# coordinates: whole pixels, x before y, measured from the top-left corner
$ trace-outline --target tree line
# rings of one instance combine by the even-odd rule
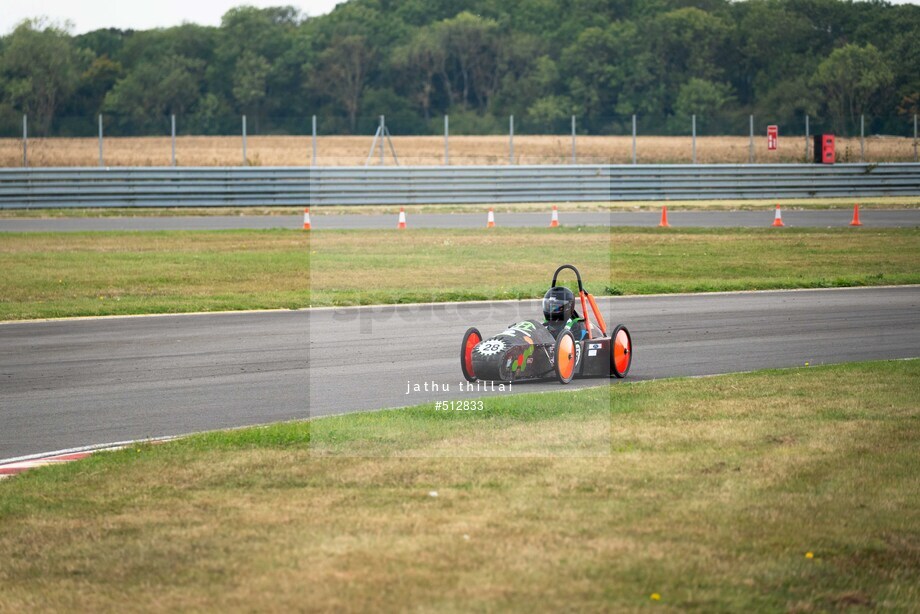
[[[625,132],[633,114],[641,116],[645,133],[686,133],[690,115],[697,114],[701,133],[745,133],[748,114],[797,130],[807,113],[815,124],[842,133],[854,130],[862,114],[869,116],[873,132],[904,134],[920,102],[920,6],[832,0],[350,0],[323,16],[307,17],[293,7],[257,8],[242,6],[226,12],[218,28],[192,24],[144,31],[104,29],[78,35],[43,19],[25,21],[0,39],[0,134],[14,136],[27,113],[34,133],[65,136],[91,133],[97,113],[106,115],[107,133],[127,135],[164,134],[172,114],[180,116],[185,133],[230,134],[239,130],[239,115],[247,114],[250,133],[302,133],[309,128],[309,115],[321,116],[323,133],[372,133],[377,114],[385,114],[394,134],[431,134],[441,130],[443,114],[450,114],[452,132],[471,134],[504,132],[511,113],[523,132],[546,133],[562,132],[575,114],[582,132],[601,134]]]

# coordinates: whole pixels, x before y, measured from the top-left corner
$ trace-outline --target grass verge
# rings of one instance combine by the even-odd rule
[[[283,230],[60,233],[0,233],[0,320],[52,317],[308,307],[313,306],[526,298],[543,296],[553,270],[563,260],[578,265],[591,291],[598,295],[830,287],[920,283],[920,230],[916,229],[633,229],[585,228],[546,229],[418,230],[382,235],[377,231],[328,231],[311,233]]]
[[[302,215],[303,207],[264,207],[91,208],[58,208],[0,209],[0,218],[58,218],[141,217],[221,216],[249,216]],[[772,209],[779,201],[785,209],[851,209],[856,201],[864,209],[915,209],[920,207],[920,197],[869,197],[865,198],[826,198],[754,200],[739,199],[711,200],[674,200],[666,203],[671,210],[749,210]],[[404,205],[409,215],[421,213],[482,213],[491,205],[497,213],[526,212],[548,212],[550,203],[515,203],[511,204],[476,205]],[[660,210],[662,202],[646,201],[556,203],[560,211],[629,211]],[[395,214],[398,208],[390,206],[324,206],[312,208],[311,216]]]
[[[436,413],[431,406],[325,419],[322,431],[305,422],[199,435],[175,442],[97,455],[80,463],[37,469],[0,484],[0,608],[7,610],[114,609],[131,602],[141,609],[275,609],[346,610],[632,610],[650,606],[709,611],[823,611],[859,607],[910,611],[920,602],[920,499],[917,480],[920,360],[866,363],[616,385],[597,389],[488,399],[485,412]],[[496,441],[558,441],[552,453],[516,456]],[[602,456],[580,456],[585,437],[605,441]]]

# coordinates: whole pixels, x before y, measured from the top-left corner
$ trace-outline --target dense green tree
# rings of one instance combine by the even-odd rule
[[[237,63],[233,78],[233,95],[240,107],[254,117],[257,133],[260,107],[266,96],[266,82],[270,69],[268,61],[262,56],[248,49],[242,55]]]
[[[728,84],[712,82],[694,77],[682,85],[675,103],[675,114],[686,118],[693,114],[702,115],[714,115],[722,111],[732,98],[731,88]]]
[[[7,104],[32,118],[32,122],[40,132],[47,133],[57,110],[77,89],[81,73],[91,61],[91,54],[78,49],[66,31],[40,21],[25,21],[16,28],[5,41],[0,59],[0,73],[3,85],[3,98]]]
[[[409,42],[396,48],[392,56],[392,63],[396,70],[402,73],[412,100],[420,107],[426,121],[430,119],[432,101],[436,88],[436,80],[446,74],[447,50],[434,27],[426,26],[417,30]]]
[[[463,12],[454,17],[444,21],[439,31],[446,49],[459,77],[459,83],[456,89],[460,93],[459,102],[465,109],[475,104],[481,110],[488,107],[489,101],[497,86],[496,75],[496,60],[498,52],[499,40],[496,22],[467,12]]]
[[[854,126],[859,115],[871,110],[879,95],[893,80],[893,74],[880,52],[871,44],[861,47],[851,43],[833,51],[828,58],[820,64],[813,78],[813,83],[825,92],[827,104],[832,111],[838,131],[844,130],[847,120]]]
[[[344,108],[347,114],[350,131],[355,131],[362,94],[367,83],[372,63],[376,60],[376,55],[363,36],[353,35],[333,41],[318,58],[318,65],[311,80],[311,87],[321,91]]]
[[[863,112],[872,117],[871,130],[904,133],[920,97],[920,7],[875,1],[825,0],[350,0],[315,18],[289,6],[233,8],[223,15],[219,28],[191,24],[145,31],[106,29],[71,37],[64,29],[28,21],[0,38],[0,133],[16,135],[23,112],[28,112],[37,130],[68,134],[93,131],[95,113],[105,111],[110,132],[128,134],[163,132],[170,113],[181,114],[180,124],[207,134],[238,130],[240,112],[250,115],[256,133],[306,131],[313,113],[321,116],[321,130],[368,132],[379,112],[399,120],[390,125],[405,132],[440,131],[440,115],[450,113],[453,132],[505,131],[509,114],[515,114],[523,131],[561,130],[574,112],[581,129],[597,134],[628,129],[630,114],[640,115],[642,130],[686,132],[689,113],[706,122],[716,115],[722,119],[709,131],[743,131],[748,113],[799,130],[806,112],[816,125],[849,129]]]
[[[200,96],[199,88],[204,68],[203,61],[172,55],[155,62],[145,62],[138,66],[126,77],[118,82],[106,97],[104,105],[106,112],[115,115],[119,124],[137,125],[151,131],[162,131],[170,114],[181,115],[192,108]]]

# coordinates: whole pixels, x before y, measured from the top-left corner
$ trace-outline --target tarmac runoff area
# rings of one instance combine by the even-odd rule
[[[303,216],[253,216],[99,217],[93,218],[0,218],[0,232],[123,231],[265,229],[298,229],[303,227]],[[671,227],[695,227],[750,228],[771,226],[774,218],[774,209],[758,211],[669,211],[668,217]],[[564,226],[617,226],[654,227],[660,223],[660,213],[655,211],[615,211],[611,212],[560,212],[560,224]],[[321,208],[312,211],[311,222],[313,230],[336,229],[396,229],[397,215],[359,214],[321,215]],[[481,213],[408,213],[408,228],[484,228],[487,222],[486,209]],[[852,219],[852,210],[784,210],[782,216],[787,227],[847,227]],[[861,212],[862,225],[869,228],[920,227],[920,209],[881,210],[864,208]],[[496,225],[500,227],[547,227],[550,221],[549,205],[545,213],[495,213]]]
[[[509,393],[460,389],[459,346],[466,327],[476,326],[488,337],[519,320],[540,317],[539,300],[236,313],[74,319],[0,324],[0,459],[98,444],[167,436],[333,414]],[[920,286],[601,298],[599,303],[609,326],[626,323],[632,334],[636,354],[627,381],[889,358],[907,358],[920,356]],[[561,390],[555,381],[514,384],[512,393]],[[608,384],[609,379],[575,380],[569,388]]]

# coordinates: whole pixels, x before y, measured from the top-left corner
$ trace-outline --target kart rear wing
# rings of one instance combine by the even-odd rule
[[[558,274],[565,269],[570,269],[575,273],[578,285],[579,295],[586,326],[588,338],[590,339],[594,338],[592,324],[586,307],[589,303],[602,336],[607,337],[606,325],[602,315],[595,301],[594,297],[585,290],[583,284],[579,271],[572,265],[566,264],[559,267],[555,272],[553,276],[551,286],[556,287]]]

